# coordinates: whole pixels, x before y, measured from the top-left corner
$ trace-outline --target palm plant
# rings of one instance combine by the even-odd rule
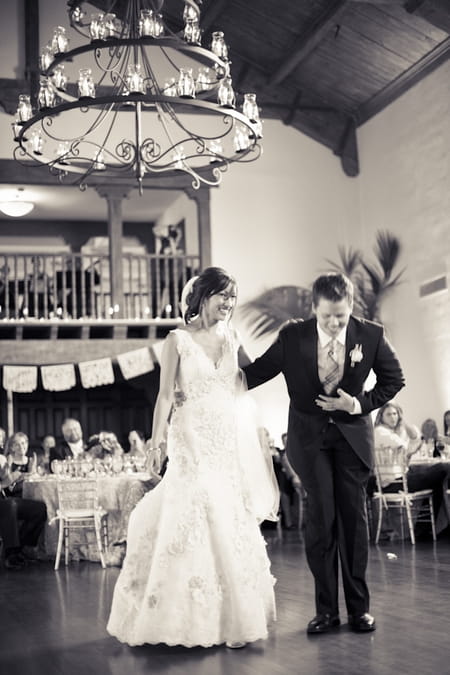
[[[401,250],[400,242],[395,236],[386,231],[379,231],[376,236],[375,254],[376,258],[375,263],[370,263],[365,260],[361,251],[352,248],[338,247],[339,263],[328,260],[329,270],[342,272],[351,279],[354,285],[354,312],[359,316],[372,320],[379,320],[382,300],[397,286],[405,269],[394,274],[394,269],[397,265]],[[254,299],[243,304],[240,311],[254,336],[258,337],[278,331],[285,322],[292,318],[310,318],[312,309],[312,297],[311,290],[295,286],[279,286],[265,291]]]
[[[399,240],[394,236],[386,232],[379,231],[377,235],[375,250],[378,265],[373,266],[362,261],[363,267],[369,281],[368,285],[369,289],[366,293],[365,301],[367,312],[367,318],[375,320],[380,320],[380,310],[383,299],[398,285],[405,270],[405,267],[394,275],[394,270],[400,257],[401,247]]]
[[[262,293],[252,300],[245,303],[240,307],[240,313],[250,327],[250,331],[254,336],[258,337],[278,331],[287,320],[294,318],[307,318],[311,317],[312,301],[312,295],[310,290],[300,287],[287,285],[272,288]]]
[[[397,286],[405,270],[403,269],[394,275],[394,270],[400,257],[401,247],[398,238],[386,231],[378,231],[376,237],[375,252],[376,260],[374,264],[366,262],[361,252],[350,249],[345,250],[342,246],[339,250],[340,256],[340,263],[329,262],[334,270],[343,272],[352,280],[355,289],[354,298],[355,314],[371,320],[379,321],[381,304],[386,295]]]

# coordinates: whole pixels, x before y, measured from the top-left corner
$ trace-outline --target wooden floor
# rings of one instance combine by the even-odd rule
[[[101,569],[99,564],[86,562],[74,563],[54,573],[51,563],[33,563],[23,571],[0,571],[0,673],[7,675],[145,675],[157,673],[172,675],[340,675],[446,674],[450,671],[450,540],[447,535],[434,544],[430,541],[418,542],[414,548],[407,542],[387,543],[370,549],[369,582],[372,595],[372,611],[378,622],[378,631],[368,634],[354,634],[344,625],[332,634],[307,637],[305,626],[314,613],[312,580],[306,565],[303,545],[295,533],[289,532],[280,540],[268,530],[266,536],[274,574],[277,578],[278,620],[267,641],[259,641],[241,650],[229,650],[224,647],[191,649],[160,646],[129,647],[121,644],[107,634],[105,630],[113,589],[119,570],[115,568]]]

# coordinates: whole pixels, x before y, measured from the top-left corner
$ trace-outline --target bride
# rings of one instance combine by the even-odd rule
[[[275,619],[274,581],[259,524],[264,519],[276,520],[279,497],[270,456],[264,458],[238,368],[248,360],[236,334],[229,324],[236,301],[236,281],[221,268],[212,267],[190,280],[183,291],[181,306],[185,326],[170,332],[165,341],[161,361],[160,389],[154,412],[150,465],[155,467],[161,460],[161,449],[167,434],[168,465],[163,480],[138,503],[130,517],[125,560],[116,585],[107,630],[121,641],[133,645],[162,643],[177,645],[207,647],[224,643],[233,649],[267,636],[269,623]]]

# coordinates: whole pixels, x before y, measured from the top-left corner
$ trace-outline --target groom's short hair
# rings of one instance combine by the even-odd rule
[[[317,306],[320,298],[334,302],[337,302],[346,298],[351,306],[353,302],[353,284],[348,277],[341,273],[329,273],[319,276],[314,282],[312,290],[312,296],[313,306]]]

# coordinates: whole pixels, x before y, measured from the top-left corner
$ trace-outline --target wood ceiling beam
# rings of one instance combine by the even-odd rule
[[[358,126],[367,121],[387,106],[431,72],[447,61],[450,57],[450,37],[449,37],[406,71],[395,80],[390,83],[380,92],[359,107],[356,113],[356,117]]]
[[[304,92],[298,91],[296,94],[287,114],[283,120],[284,125],[291,125],[295,117],[297,111],[300,107],[300,103]]]
[[[229,0],[211,0],[205,10],[201,12],[200,19],[201,27],[203,32],[207,32],[211,27],[219,16],[226,10]]]
[[[29,85],[29,89],[32,105],[36,107],[39,88],[40,73],[39,70],[39,2],[36,0],[25,0],[25,78]]]
[[[18,97],[20,93],[27,93],[29,90],[29,84],[23,79],[18,80],[10,78],[0,78],[0,105],[7,114],[14,115],[17,109],[18,101]]]
[[[349,4],[348,0],[334,0],[329,7],[312,21],[307,31],[303,33],[298,39],[292,52],[269,78],[268,85],[273,86],[280,84],[316,47],[323,39],[332,28],[341,15],[347,8]]]
[[[418,16],[439,29],[450,33],[450,4],[449,0],[406,0],[404,6],[405,10],[409,13]]]
[[[334,151],[335,155],[339,156],[341,160],[341,164],[345,174],[350,177],[355,177],[359,175],[359,161],[355,120],[352,118],[348,118],[343,134],[342,134],[337,147]]]
[[[405,10],[409,13],[414,13],[420,6],[424,4],[425,0],[407,0],[404,6]]]
[[[352,0],[352,2],[356,3],[360,3],[376,5],[401,5],[406,1],[404,0]],[[424,0],[420,0],[418,1],[422,1]]]

